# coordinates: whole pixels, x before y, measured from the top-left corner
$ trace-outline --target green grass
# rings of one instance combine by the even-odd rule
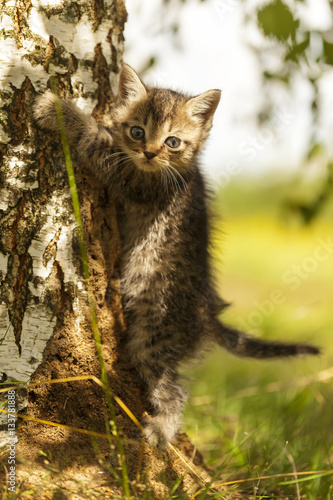
[[[117,449],[117,458],[122,474],[122,483],[126,500],[130,498],[130,488],[127,467],[122,440],[118,432],[116,421],[116,415],[114,407],[113,396],[111,392],[108,378],[102,351],[102,344],[98,326],[96,308],[93,292],[91,286],[90,277],[91,277],[88,264],[88,257],[83,228],[80,210],[78,193],[66,130],[65,121],[60,101],[56,101],[55,106],[65,161],[72,201],[73,210],[77,227],[80,252],[83,270],[83,276],[85,281],[90,314],[90,320],[94,338],[96,350],[101,372],[101,380],[109,410],[109,415],[105,417],[105,426],[106,432],[109,437],[110,450],[113,456],[112,439],[111,432],[116,441]],[[55,79],[51,79],[51,85],[53,92],[57,94],[57,84]]]
[[[293,217],[285,217],[282,200],[290,188],[290,184],[274,186],[231,186],[217,198],[216,204],[219,211],[223,207],[224,217],[215,235],[213,258],[220,294],[234,304],[224,315],[224,320],[261,337],[312,342],[322,347],[323,354],[318,358],[309,358],[266,361],[238,359],[217,348],[199,365],[187,370],[191,396],[185,417],[185,429],[213,469],[225,480],[278,474],[295,471],[328,470],[333,469],[333,411],[332,378],[327,382],[306,383],[304,377],[316,374],[333,366],[332,332],[333,328],[333,255],[323,248],[317,255],[316,248],[321,245],[319,238],[333,240],[333,227],[330,219],[331,207],[327,207],[313,225],[305,226]],[[256,498],[283,498],[326,499],[333,498],[332,476],[322,476],[294,483],[291,478],[241,483],[236,489]],[[303,274],[296,281],[294,265]]]

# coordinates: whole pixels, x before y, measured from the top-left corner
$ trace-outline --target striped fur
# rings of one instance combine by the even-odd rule
[[[99,126],[70,102],[61,100],[68,140],[73,150],[109,188],[111,193],[122,205],[121,235],[123,244],[122,267],[122,294],[128,333],[128,351],[133,364],[146,384],[149,398],[155,410],[155,416],[147,420],[145,430],[149,443],[164,446],[173,438],[179,427],[182,409],[187,395],[179,382],[178,366],[180,362],[196,355],[208,341],[215,341],[236,355],[263,358],[304,354],[318,354],[318,348],[302,344],[272,343],[253,338],[223,324],[217,317],[223,303],[216,294],[212,285],[208,256],[208,240],[207,191],[197,161],[211,127],[213,115],[220,99],[220,91],[212,90],[194,98],[170,90],[146,87],[130,67],[125,65],[120,76],[119,94],[111,115],[113,126],[109,129]],[[35,118],[42,128],[57,130],[58,126],[54,105],[58,98],[48,92],[38,98],[35,108]],[[131,135],[132,126],[144,129],[145,137],[136,141]],[[171,136],[180,140],[179,147],[172,149],[165,143]]]

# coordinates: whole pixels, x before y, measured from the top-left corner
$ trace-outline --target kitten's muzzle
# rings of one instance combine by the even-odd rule
[[[156,155],[156,153],[147,151],[144,151],[144,154],[148,160],[149,160],[153,159]]]

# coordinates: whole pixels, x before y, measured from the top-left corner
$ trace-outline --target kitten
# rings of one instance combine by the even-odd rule
[[[251,337],[222,323],[217,317],[224,304],[213,289],[207,250],[208,243],[207,190],[198,165],[198,158],[212,125],[213,116],[220,99],[220,90],[210,90],[193,98],[171,90],[150,87],[144,84],[130,66],[124,65],[120,75],[119,92],[111,113],[112,127],[107,129],[79,110],[72,102],[63,100],[48,92],[38,98],[34,111],[37,122],[42,128],[55,131],[59,129],[55,108],[55,101],[61,102],[68,140],[71,147],[109,189],[112,196],[121,202],[124,215],[120,228],[123,248],[122,263],[122,295],[128,335],[128,350],[131,361],[146,385],[150,401],[156,414],[145,423],[145,435],[150,443],[165,446],[177,432],[186,395],[179,381],[178,369],[180,362],[194,356],[208,341],[214,341],[236,355],[265,358],[305,354],[318,354],[318,349],[312,345],[270,342]]]

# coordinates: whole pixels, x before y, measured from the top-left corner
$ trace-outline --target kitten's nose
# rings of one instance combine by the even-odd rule
[[[155,157],[156,155],[155,153],[147,151],[144,151],[144,154],[148,160],[149,160]]]

